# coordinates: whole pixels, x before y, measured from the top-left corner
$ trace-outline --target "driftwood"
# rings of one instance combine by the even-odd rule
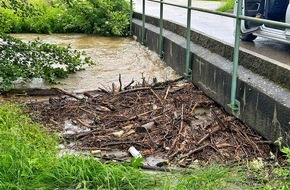
[[[132,79],[132,80],[129,84],[124,87],[124,90],[128,90],[129,88],[135,81]]]
[[[58,88],[51,88],[51,89],[56,91],[60,94],[66,95],[76,99],[78,100],[82,100],[84,98],[81,98],[73,94]]]
[[[66,135],[62,137],[67,141],[76,143],[74,148],[80,150],[128,150],[129,146],[134,146],[140,151],[143,156],[157,155],[169,160],[171,164],[175,164],[185,166],[190,165],[192,161],[197,160],[204,163],[213,162],[220,162],[240,160],[244,158],[249,159],[257,157],[262,157],[267,158],[271,149],[269,145],[271,142],[266,141],[234,117],[226,114],[222,109],[206,96],[197,88],[191,84],[179,79],[177,83],[171,81],[162,83],[155,82],[153,85],[148,85],[144,79],[140,85],[132,86],[133,80],[123,88],[121,77],[119,74],[119,87],[115,86],[110,90],[104,88],[80,94],[73,94],[60,89],[54,89],[61,97],[54,97],[52,100],[60,103],[54,106],[45,102],[32,102],[27,106],[30,111],[39,114],[39,120],[50,130],[56,130],[62,133],[64,121],[77,121],[77,125],[90,128],[90,131],[84,132],[79,132],[73,135]],[[197,109],[203,109],[207,112],[198,112]]]

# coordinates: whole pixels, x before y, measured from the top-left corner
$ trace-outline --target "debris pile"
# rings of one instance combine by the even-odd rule
[[[49,101],[28,103],[28,107],[47,128],[58,131],[68,145],[73,142],[73,149],[90,151],[94,153],[108,152],[116,150],[127,151],[129,147],[135,147],[144,157],[151,156],[162,158],[172,164],[186,167],[194,162],[205,163],[223,163],[229,161],[233,162],[243,159],[251,159],[259,157],[269,158],[270,152],[269,142],[264,139],[234,117],[226,114],[224,110],[192,84],[182,80],[162,82],[150,85],[142,84],[135,86],[128,85],[123,89],[110,91],[101,89],[80,94],[72,94],[59,89],[54,89],[60,94],[55,97],[50,97]],[[65,128],[65,122],[80,129],[68,131]]]

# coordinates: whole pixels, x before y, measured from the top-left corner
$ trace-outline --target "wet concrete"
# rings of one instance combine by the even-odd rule
[[[104,37],[92,35],[74,34],[54,34],[50,35],[30,34],[14,34],[13,36],[24,40],[25,41],[30,41],[39,37],[41,41],[54,44],[65,46],[70,44],[72,48],[81,51],[85,51],[92,59],[96,64],[95,66],[89,67],[84,71],[78,72],[69,76],[69,78],[60,80],[61,84],[57,85],[52,85],[44,83],[42,79],[35,79],[30,83],[22,84],[22,87],[35,88],[43,88],[56,87],[71,91],[79,92],[89,90],[94,90],[100,87],[105,88],[110,88],[114,82],[117,87],[119,84],[119,74],[121,74],[123,86],[130,83],[132,79],[139,82],[142,82],[142,73],[146,80],[147,81],[152,82],[152,78],[157,78],[158,81],[162,81],[179,78],[179,77],[174,70],[164,64],[159,58],[156,53],[150,51],[145,47],[141,45],[132,38],[108,37]]]
[[[251,51],[244,48],[240,48],[239,64],[252,71],[273,81],[277,84],[279,84],[284,87],[290,89],[290,66]],[[191,41],[195,44],[209,50],[213,53],[220,55],[225,58],[231,61],[233,60],[233,54],[234,50],[233,45],[223,42],[216,38],[213,38],[205,34],[195,30],[191,30]],[[154,31],[154,33],[159,33],[159,21],[158,17],[146,16],[146,25],[145,40],[148,46],[151,50],[156,51],[158,45],[156,42],[160,40],[152,38],[151,31]],[[185,44],[186,40],[186,27],[170,21],[164,20],[163,25],[164,29],[163,33],[172,32],[178,35],[180,37],[174,37],[175,43],[180,44]],[[175,55],[181,57],[177,61],[169,57],[168,60],[163,59],[176,70],[182,73],[180,69],[186,67],[180,66],[185,59],[185,51],[181,51],[179,55]],[[135,12],[133,22],[139,25],[141,25],[142,14],[136,13]],[[165,40],[164,45],[164,51],[168,48]],[[141,30],[137,31],[139,36]],[[155,38],[159,38],[158,36]],[[179,60],[183,59],[182,61]]]
[[[191,16],[191,28],[211,36],[217,38],[224,40],[225,42],[232,43],[234,42],[234,35],[233,37],[234,30],[233,25],[234,27],[234,22],[232,18],[225,17],[216,15],[212,16],[211,14],[195,11],[192,11]],[[182,25],[186,26],[187,20],[187,10],[183,8],[175,7],[167,5],[164,5],[164,19],[176,22]],[[222,6],[223,2],[203,1],[198,1],[192,0],[192,6],[195,7],[203,8],[211,10],[215,10],[221,6]],[[145,14],[156,17],[160,16],[159,9],[160,11],[159,4],[154,2],[146,1],[145,5],[146,7]],[[135,6],[135,12],[142,13],[142,0],[134,0]],[[176,1],[168,0],[164,0],[164,2],[168,2],[187,6],[187,0],[180,0]]]

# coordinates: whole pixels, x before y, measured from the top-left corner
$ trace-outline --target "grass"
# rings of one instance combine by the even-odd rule
[[[238,172],[237,168],[232,168],[223,166],[213,165],[214,166],[202,167],[196,168],[190,172],[186,174],[182,174],[180,177],[180,180],[177,185],[175,189],[181,189],[179,190],[186,189],[205,189],[209,190],[220,189],[237,189],[237,187],[246,187],[243,183],[244,175],[243,177],[242,173],[238,173]]]
[[[123,165],[111,162],[103,163],[88,155],[66,155],[61,157],[57,157],[59,150],[56,148],[58,144],[57,136],[49,135],[42,126],[32,121],[28,115],[23,113],[23,109],[16,105],[11,103],[5,103],[0,101],[0,172],[0,189],[107,189],[153,189],[180,190],[203,189],[207,190],[222,189],[288,189],[290,186],[290,173],[288,168],[269,166],[263,162],[259,161],[255,161],[239,166],[232,166],[234,167],[215,165],[203,167],[196,165],[192,169],[177,173],[146,173],[128,165]],[[289,149],[285,149],[285,153],[290,157]]]
[[[228,11],[232,11],[234,8],[235,0],[226,0],[226,3],[224,5],[217,9],[217,11],[224,12]]]
[[[21,114],[20,113],[20,109],[16,106],[12,104],[6,104],[1,106],[0,111],[0,153],[1,151],[0,158],[0,188],[3,189],[23,188],[30,185],[29,179],[34,178],[40,174],[45,169],[42,165],[45,163],[51,164],[51,155],[57,154],[54,148],[50,149],[50,147],[54,147],[57,143],[53,139],[53,138],[39,131],[38,126],[31,125],[31,120],[27,117]]]
[[[148,174],[141,173],[140,171],[134,168],[128,166],[126,167],[119,164],[109,163],[105,164],[98,161],[91,157],[87,158],[79,156],[69,156],[69,155],[59,159],[57,163],[45,176],[41,181],[45,181],[43,186],[50,189],[60,188],[62,189],[66,188],[73,189],[77,188],[100,189],[145,189],[152,188],[155,186],[153,177]]]

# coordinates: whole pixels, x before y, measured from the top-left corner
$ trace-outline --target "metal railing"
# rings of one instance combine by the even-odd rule
[[[149,1],[161,4],[160,5],[160,18],[159,25],[160,29],[159,36],[159,49],[158,53],[161,58],[163,57],[163,13],[164,5],[167,5],[187,9],[187,19],[186,42],[186,66],[184,75],[191,78],[190,62],[191,62],[190,58],[191,26],[191,11],[193,10],[213,14],[232,18],[236,19],[235,26],[235,36],[233,58],[233,68],[232,72],[231,93],[231,101],[228,105],[231,109],[234,115],[239,115],[240,111],[240,104],[236,97],[237,80],[237,76],[239,57],[239,52],[241,29],[241,20],[249,21],[262,24],[267,24],[279,27],[290,28],[290,24],[274,21],[258,18],[243,16],[242,13],[243,0],[236,0],[237,5],[237,9],[236,14],[227,13],[219,12],[201,8],[196,7],[192,7],[191,4],[192,0],[188,0],[187,6],[166,2],[162,0],[142,0],[142,24],[141,43],[145,45],[145,13],[146,5],[145,1]],[[130,34],[132,34],[133,7],[132,4],[134,3],[130,0]]]

